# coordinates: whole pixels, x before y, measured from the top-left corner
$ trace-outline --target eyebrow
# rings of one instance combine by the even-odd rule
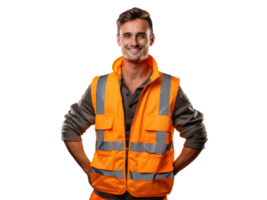
[[[129,34],[133,34],[130,32],[126,32],[122,34],[123,36]],[[147,34],[144,32],[138,32],[137,35],[143,34]]]

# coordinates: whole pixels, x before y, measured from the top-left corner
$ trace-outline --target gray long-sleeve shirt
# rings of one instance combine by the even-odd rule
[[[179,85],[179,88],[174,108],[172,115],[173,125],[176,130],[180,132],[180,136],[186,139],[184,146],[190,148],[205,148],[205,144],[207,140],[207,133],[205,127],[203,123],[204,118],[202,113],[195,109],[193,107],[187,96],[185,94]],[[92,104],[91,91],[91,85],[89,85],[79,102],[71,105],[71,109],[65,116],[65,120],[62,127],[62,140],[67,141],[80,141],[82,140],[81,136],[89,127],[95,123],[95,112]],[[126,143],[126,155],[127,155],[129,143],[129,136],[132,122],[140,95],[142,91],[146,84],[150,82],[150,77],[145,81],[136,89],[134,94],[132,95],[129,89],[124,83],[124,79],[121,73],[121,80],[117,80],[119,81],[122,99],[124,111]],[[113,199],[125,199],[129,200],[136,199],[140,200],[140,198],[136,198],[132,196],[127,192],[122,195],[115,195],[94,190],[96,194],[103,197]],[[165,197],[158,197],[153,199],[163,200]],[[148,200],[152,198],[143,198],[141,199]],[[127,168],[127,158],[126,160],[126,170]]]

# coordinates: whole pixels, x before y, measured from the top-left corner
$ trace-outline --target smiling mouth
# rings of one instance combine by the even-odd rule
[[[127,48],[130,52],[134,54],[139,53],[142,48]]]

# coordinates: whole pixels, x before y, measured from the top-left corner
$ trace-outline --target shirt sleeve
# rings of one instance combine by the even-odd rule
[[[199,148],[203,149],[205,148],[205,144],[207,141],[207,134],[206,129],[203,122],[204,118],[203,114],[199,111],[193,108],[193,107],[190,101],[183,91],[181,87],[179,86],[178,92],[176,100],[172,118],[173,120],[173,125],[176,130],[180,132],[180,137],[185,138],[186,140],[184,144],[185,147],[192,148]]]
[[[91,83],[81,98],[79,102],[71,105],[70,109],[66,115],[65,114],[65,119],[62,126],[61,137],[62,141],[82,141],[81,135],[87,130],[90,126],[95,124],[95,111],[92,104],[91,91]]]

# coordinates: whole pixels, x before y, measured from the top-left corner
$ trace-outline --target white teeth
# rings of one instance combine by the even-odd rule
[[[131,51],[139,51],[139,49],[128,49]]]

